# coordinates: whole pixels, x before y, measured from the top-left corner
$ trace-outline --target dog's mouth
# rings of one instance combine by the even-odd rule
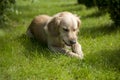
[[[64,39],[63,41],[67,46],[71,46],[71,44],[66,43]]]

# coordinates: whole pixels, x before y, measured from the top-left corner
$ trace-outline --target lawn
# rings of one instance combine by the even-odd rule
[[[0,25],[0,80],[120,80],[120,28],[113,25],[111,20],[110,19],[109,14],[105,13],[101,13],[98,9],[94,7],[88,8],[84,5],[80,5],[76,4],[78,0],[32,0],[20,0],[15,0],[17,1],[15,5],[11,15],[9,15],[10,19],[9,23],[6,25]],[[32,40],[28,38],[25,34],[26,30],[29,25],[31,21],[36,15],[45,14],[52,15],[50,16],[62,11],[69,11],[80,16],[81,16],[82,25],[80,29],[79,38],[79,42],[82,46],[83,50],[85,56],[83,60],[78,59],[69,57],[62,54],[58,54],[50,51],[47,47],[46,45],[40,45],[39,42],[33,39]]]

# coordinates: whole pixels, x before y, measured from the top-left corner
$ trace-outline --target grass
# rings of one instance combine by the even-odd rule
[[[120,27],[116,28],[112,23],[112,22],[109,17],[109,14],[101,14],[95,7],[91,8],[87,8],[83,5],[78,5],[76,4],[76,0],[51,0],[53,1],[48,0],[44,1],[45,0],[34,0],[34,3],[29,0],[17,0],[17,1],[14,7],[15,9],[10,16],[11,20],[9,24],[7,25],[0,25],[0,76],[0,80],[120,80]],[[56,54],[50,51],[47,47],[47,46],[40,45],[36,40],[32,40],[28,38],[25,34],[27,28],[31,21],[36,15],[43,14],[53,15],[62,11],[69,11],[80,16],[81,16],[82,24],[82,28],[81,26],[79,37],[79,41],[82,46],[85,57],[84,60],[80,60],[75,58],[73,58],[60,54]]]

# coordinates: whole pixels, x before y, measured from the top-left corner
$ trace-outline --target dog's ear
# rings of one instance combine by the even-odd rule
[[[81,26],[81,21],[78,16],[77,18],[76,16],[78,28]]]
[[[48,31],[50,34],[51,35],[55,37],[59,35],[59,29],[60,25],[59,27],[60,23],[60,17],[56,17],[52,18],[50,22],[48,24]]]
[[[81,25],[81,22],[80,17],[77,16],[77,14],[74,14],[75,17],[77,21],[78,29]]]

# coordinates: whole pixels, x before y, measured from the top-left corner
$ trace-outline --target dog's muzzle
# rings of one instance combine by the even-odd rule
[[[66,45],[71,46],[74,44],[76,44],[76,40],[70,40],[69,43],[71,44],[66,43],[63,39],[63,41]]]
[[[64,40],[63,41],[67,46],[71,46],[71,44],[66,43]]]

